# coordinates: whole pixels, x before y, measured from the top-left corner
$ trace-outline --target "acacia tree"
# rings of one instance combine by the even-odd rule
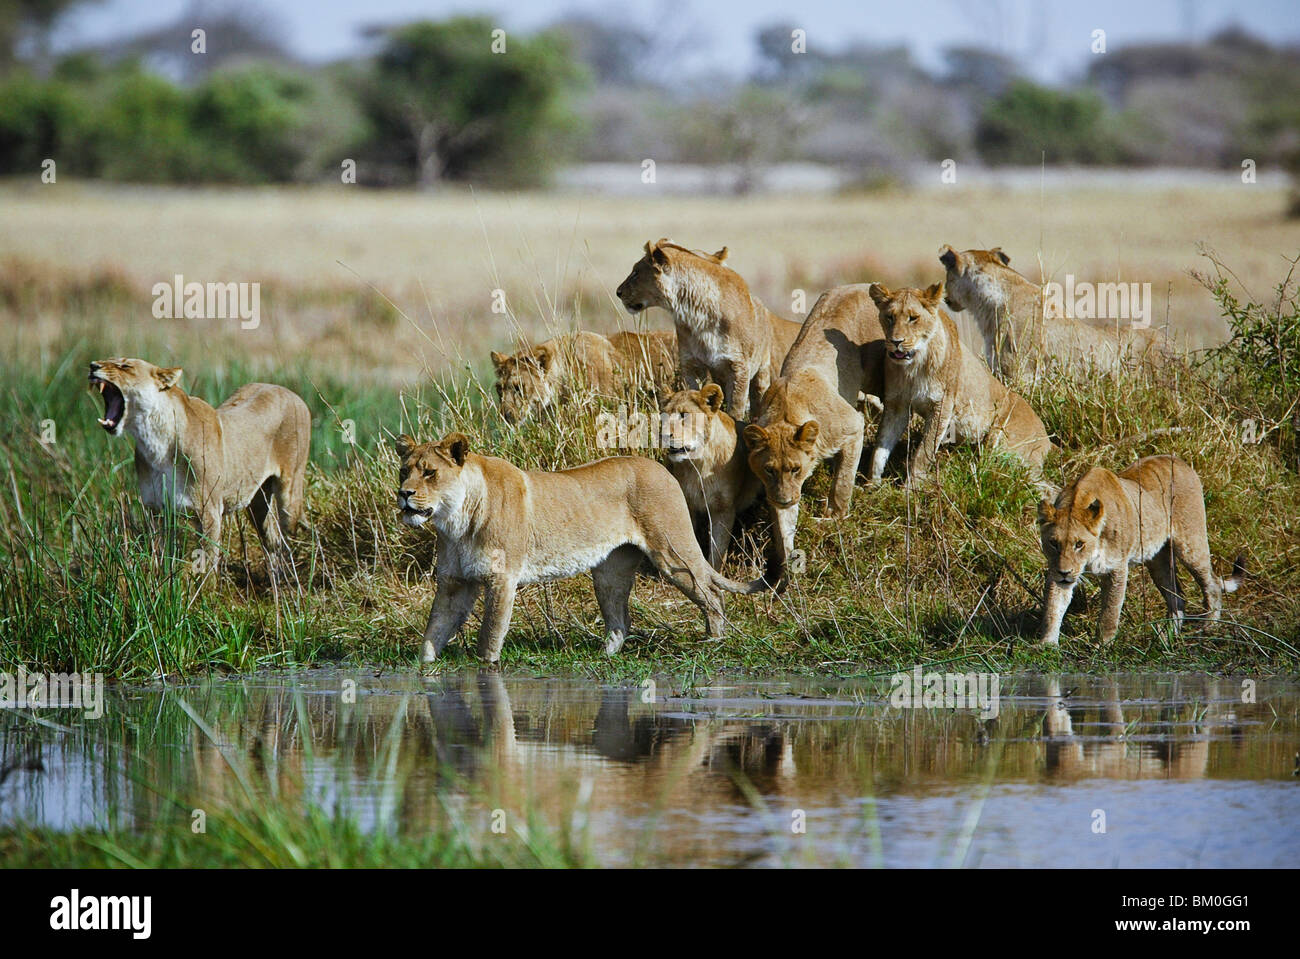
[[[362,96],[363,107],[374,132],[374,146],[389,160],[407,166],[422,187],[473,175],[493,175],[516,183],[541,179],[550,151],[541,149],[542,142],[567,125],[563,94],[580,76],[564,54],[556,35],[497,37],[497,52],[493,48],[495,23],[484,17],[464,17],[436,23],[420,22],[390,31],[373,65],[371,80]]]

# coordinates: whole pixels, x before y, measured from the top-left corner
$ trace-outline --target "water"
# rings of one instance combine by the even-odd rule
[[[60,829],[108,826],[142,829],[176,819],[166,792],[206,809],[241,800],[231,761],[245,767],[256,786],[289,803],[315,802],[377,828],[421,829],[450,821],[488,841],[515,842],[527,814],[584,834],[595,861],[609,865],[1158,866],[1294,866],[1300,863],[1300,777],[1293,775],[1300,743],[1300,680],[1261,680],[1248,703],[1240,680],[1195,675],[1001,676],[996,718],[981,719],[978,709],[900,708],[890,704],[888,676],[855,680],[717,678],[689,689],[662,677],[654,688],[602,686],[587,680],[523,678],[488,672],[430,677],[325,670],[157,688],[110,687],[103,719],[93,721],[66,710],[40,710],[41,722],[0,709],[0,827],[20,822]],[[209,725],[214,741],[185,714],[181,699]]]

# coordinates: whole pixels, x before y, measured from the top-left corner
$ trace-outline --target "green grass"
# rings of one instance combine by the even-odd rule
[[[900,488],[896,466],[879,488],[858,486],[846,521],[821,521],[828,479],[821,470],[806,489],[797,542],[809,555],[809,568],[784,595],[729,599],[732,629],[722,643],[703,643],[700,616],[675,590],[642,579],[633,598],[634,636],[616,659],[603,656],[597,608],[588,577],[522,590],[501,662],[509,669],[635,679],[653,671],[705,675],[722,670],[860,675],[921,663],[954,663],[988,670],[1235,669],[1293,671],[1300,667],[1300,476],[1285,467],[1275,445],[1241,443],[1240,421],[1254,410],[1248,399],[1225,395],[1221,382],[1193,365],[1174,361],[1160,369],[1078,386],[1048,378],[1026,394],[1062,450],[1048,461],[1048,478],[1061,484],[1094,463],[1121,468],[1143,454],[1175,452],[1197,467],[1206,487],[1212,546],[1220,572],[1241,552],[1251,573],[1242,591],[1227,597],[1222,624],[1189,623],[1177,637],[1169,633],[1163,604],[1141,569],[1132,575],[1119,639],[1105,648],[1092,640],[1096,609],[1067,617],[1060,650],[1035,647],[1042,559],[1035,524],[1036,495],[1019,466],[990,450],[945,451],[930,485],[913,493]],[[102,332],[115,326],[111,318],[6,361],[0,391],[0,669],[89,670],[124,679],[338,662],[414,668],[432,596],[433,537],[399,525],[391,502],[397,467],[389,438],[403,430],[425,439],[460,429],[482,450],[531,468],[559,469],[598,457],[596,415],[618,401],[576,402],[553,419],[509,429],[496,413],[484,369],[461,369],[400,392],[370,375],[299,357],[272,369],[247,366],[237,354],[175,356],[161,337],[132,341],[130,352],[185,364],[189,392],[218,403],[243,381],[269,379],[300,392],[314,412],[307,524],[293,543],[300,582],[271,589],[256,538],[244,518],[228,525],[223,576],[205,585],[190,569],[196,534],[178,517],[158,550],[144,538],[128,439],[110,439],[95,424],[100,405],[84,388],[85,362],[124,351]],[[739,578],[755,573],[766,537],[762,508],[753,510],[726,571]],[[457,669],[474,663],[471,634],[436,668]],[[40,441],[50,423],[56,439]]]

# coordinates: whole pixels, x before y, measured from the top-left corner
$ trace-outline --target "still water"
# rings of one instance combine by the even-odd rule
[[[373,827],[418,830],[450,821],[491,841],[514,842],[527,817],[581,832],[595,861],[608,865],[1084,866],[1257,867],[1300,866],[1300,679],[1260,679],[1252,691],[1239,680],[1197,675],[1001,676],[995,709],[902,708],[891,702],[889,676],[846,680],[719,678],[692,685],[661,676],[652,685],[606,686],[582,679],[528,678],[488,672],[435,676],[322,670],[149,687],[109,687],[101,720],[64,710],[0,711],[0,827],[20,823],[58,828],[157,828],[176,813],[165,794],[217,809],[241,796],[230,761],[249,772],[259,788],[287,803],[312,802]],[[186,705],[209,727],[205,733],[186,712]]]

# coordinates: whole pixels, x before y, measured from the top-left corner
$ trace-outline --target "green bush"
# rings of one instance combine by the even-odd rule
[[[985,108],[977,123],[974,142],[982,158],[990,164],[1037,164],[1045,150],[1048,163],[1102,164],[1118,161],[1119,147],[1109,123],[1104,102],[1095,93],[1056,91],[1022,80],[1016,82]]]

